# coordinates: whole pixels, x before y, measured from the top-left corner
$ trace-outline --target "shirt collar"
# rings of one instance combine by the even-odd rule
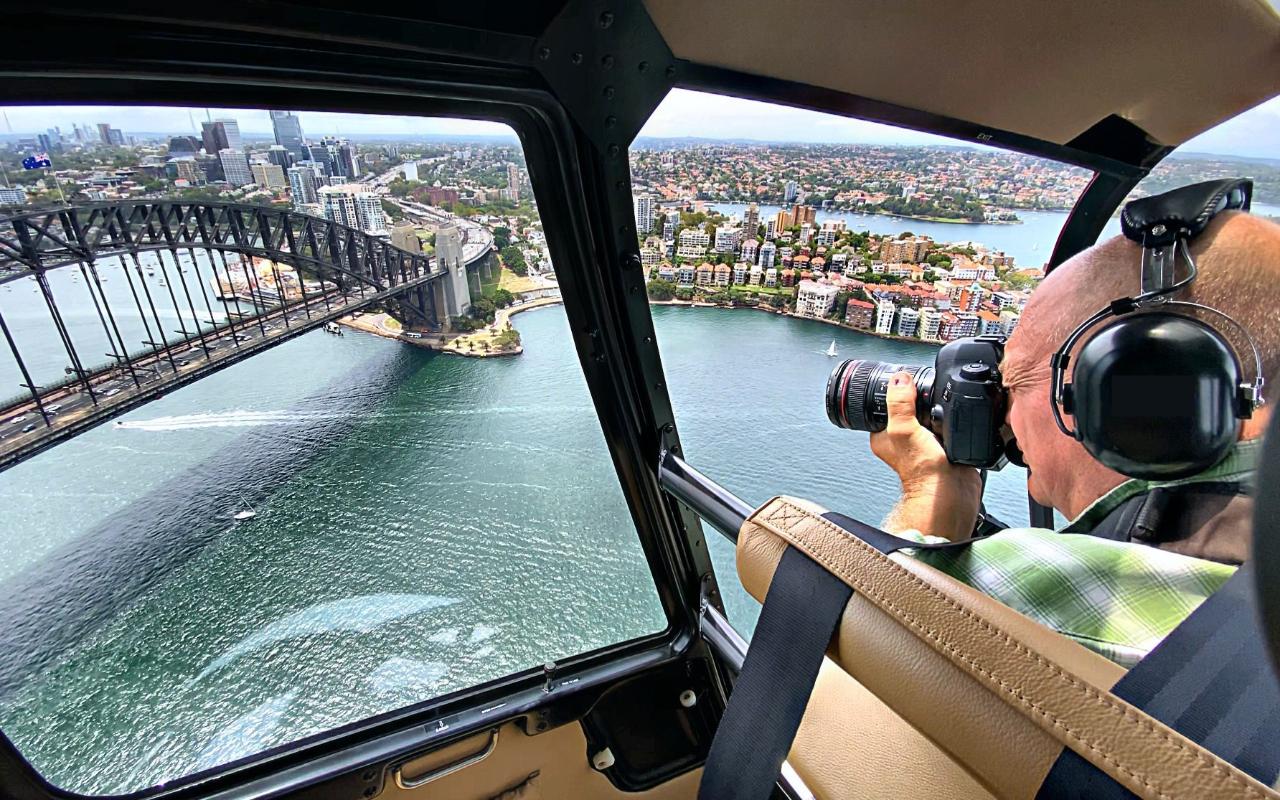
[[[1191,477],[1169,481],[1151,481],[1139,479],[1127,480],[1096,500],[1067,525],[1069,529],[1090,529],[1122,503],[1132,497],[1161,486],[1174,486],[1197,483],[1221,481],[1239,481],[1250,485],[1260,457],[1262,438],[1238,441],[1223,459],[1212,467]]]

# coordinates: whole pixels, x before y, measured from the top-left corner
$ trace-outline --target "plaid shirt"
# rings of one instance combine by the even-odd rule
[[[1140,545],[1104,539],[1085,534],[1063,534],[1044,529],[1023,528],[1004,530],[963,549],[947,551],[914,551],[915,557],[1120,664],[1131,668],[1233,574],[1235,567]],[[1072,524],[1094,525],[1130,497],[1158,486],[1229,480],[1251,483],[1259,454],[1260,439],[1238,443],[1225,460],[1194,477],[1168,483],[1128,480],[1093,503]],[[946,541],[908,530],[899,535],[921,541]]]

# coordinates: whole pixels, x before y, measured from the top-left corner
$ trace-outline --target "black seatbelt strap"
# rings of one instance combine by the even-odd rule
[[[1280,688],[1258,620],[1252,563],[1246,563],[1216,592],[1204,602],[1112,689],[1112,693],[1186,736],[1266,785],[1272,785],[1280,769]],[[1072,750],[1066,748],[1052,767],[1036,797],[1057,800],[1069,798],[1130,798],[1134,795]]]
[[[766,800],[772,792],[801,721],[825,653],[853,589],[795,547],[787,546],[773,575],[744,664],[714,738],[699,787],[699,800]],[[821,515],[885,554],[904,548],[943,549],[968,546],[966,542],[925,545],[897,537],[840,514],[831,512]]]

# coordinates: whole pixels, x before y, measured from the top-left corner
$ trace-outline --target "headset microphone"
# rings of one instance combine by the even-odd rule
[[[1121,219],[1124,236],[1142,245],[1141,290],[1136,296],[1117,299],[1088,318],[1070,334],[1051,358],[1051,406],[1059,429],[1082,442],[1088,452],[1109,468],[1133,478],[1168,480],[1191,476],[1222,460],[1238,437],[1240,420],[1247,419],[1262,402],[1263,377],[1260,350],[1244,327],[1226,313],[1199,303],[1170,298],[1195,280],[1197,268],[1187,243],[1203,232],[1215,215],[1227,209],[1249,210],[1253,183],[1241,178],[1195,184],[1126,204]],[[1239,356],[1222,332],[1185,312],[1204,314],[1229,325],[1253,350],[1253,380],[1245,380]],[[1087,339],[1073,359],[1070,352],[1093,329],[1108,319],[1116,320]],[[1067,429],[1062,414],[1074,415],[1075,429]],[[1179,256],[1187,268],[1181,279],[1176,275]],[[1074,361],[1070,384],[1065,383],[1067,367]]]

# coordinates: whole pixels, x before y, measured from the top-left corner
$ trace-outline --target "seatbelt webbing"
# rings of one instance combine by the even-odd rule
[[[1271,785],[1280,771],[1280,688],[1258,622],[1251,563],[1247,563],[1113,687],[1111,692],[1206,748],[1264,784]],[[1129,798],[1133,795],[1072,750],[1066,748],[1050,770],[1037,798]]]
[[[734,686],[731,699],[716,731],[700,785],[698,800],[768,800],[801,720],[826,649],[842,611],[853,590],[798,549],[787,546],[775,572],[739,677]]]
[[[787,546],[774,574],[741,672],[715,735],[700,785],[698,800],[766,800],[772,792],[801,721],[829,642],[853,589],[795,547]],[[821,515],[886,554],[903,548],[946,549],[966,546],[968,542],[923,545],[884,532],[840,514],[831,512]]]

